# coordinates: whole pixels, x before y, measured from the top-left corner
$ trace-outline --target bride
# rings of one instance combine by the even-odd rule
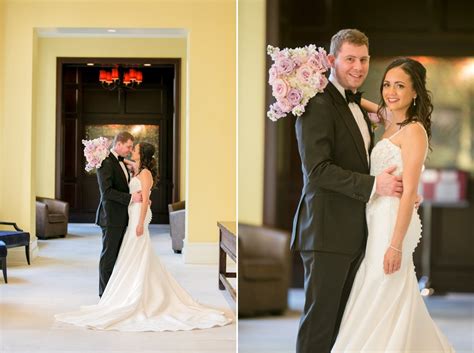
[[[132,158],[135,162],[136,173],[130,182],[130,194],[142,190],[143,203],[132,203],[128,208],[129,222],[112,275],[104,292],[98,304],[89,306],[82,306],[79,311],[55,315],[56,320],[80,326],[96,329],[126,331],[169,331],[201,329],[229,324],[232,320],[228,318],[221,312],[201,305],[192,299],[190,295],[181,287],[166,269],[155,254],[152,247],[148,227],[151,220],[151,211],[149,205],[149,200],[151,189],[157,176],[157,168],[154,158],[155,148],[150,143],[141,143],[136,145],[132,153]]]
[[[399,353],[424,352],[437,353],[454,351],[446,338],[440,331],[431,318],[419,292],[412,255],[421,237],[421,224],[420,219],[414,207],[417,197],[417,189],[424,162],[427,155],[431,133],[431,115],[433,108],[430,95],[426,89],[426,69],[417,61],[407,58],[394,60],[387,68],[380,89],[383,101],[377,113],[381,117],[386,109],[391,111],[391,119],[385,121],[385,131],[382,139],[376,144],[371,154],[371,175],[377,175],[390,165],[397,165],[396,173],[403,177],[403,193],[400,199],[396,197],[376,196],[368,203],[366,210],[368,236],[365,257],[357,273],[332,353],[347,352],[382,352]],[[377,110],[377,106],[370,102],[365,101],[364,108],[373,112]]]

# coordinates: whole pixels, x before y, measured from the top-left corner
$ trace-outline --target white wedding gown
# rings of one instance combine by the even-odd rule
[[[136,237],[136,228],[140,215],[141,203],[132,203],[128,210],[129,216],[129,222],[114,269],[106,288],[98,304],[89,306],[82,306],[79,311],[55,315],[56,320],[94,329],[128,331],[170,331],[202,329],[229,324],[232,320],[228,318],[221,312],[198,304],[176,281],[163,265],[153,250],[147,224],[151,222],[151,210],[148,209],[145,221],[144,234]],[[141,185],[139,179],[135,177],[130,180],[130,193],[141,190]]]
[[[367,205],[366,213],[368,229],[368,237],[365,256],[357,273],[332,353],[353,353],[357,352],[378,353],[429,353],[454,352],[446,337],[442,334],[431,318],[419,291],[412,255],[421,237],[421,223],[417,211],[413,209],[413,215],[403,242],[403,252],[400,270],[390,275],[384,275],[383,262],[385,253],[389,245],[397,217],[399,202],[398,197],[381,197],[375,196]],[[385,169],[393,165],[397,166],[396,174],[401,174],[403,169],[401,150],[390,140],[395,134],[389,138],[378,141],[371,154],[371,175],[377,176]]]

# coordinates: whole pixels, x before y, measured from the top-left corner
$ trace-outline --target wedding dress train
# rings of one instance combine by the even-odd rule
[[[136,228],[140,215],[141,204],[133,203],[129,208],[129,222],[114,269],[106,288],[98,304],[89,306],[83,306],[78,311],[56,315],[55,318],[59,321],[96,329],[126,331],[169,331],[202,329],[229,324],[232,320],[219,311],[204,306],[196,302],[176,281],[163,265],[153,250],[147,225],[151,222],[151,209],[147,211],[143,235],[136,237]],[[130,180],[130,193],[141,190],[141,185],[139,179],[135,177]]]

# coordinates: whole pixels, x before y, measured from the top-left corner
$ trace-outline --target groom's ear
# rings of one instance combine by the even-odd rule
[[[329,63],[332,68],[334,68],[336,57],[332,54],[328,54],[327,58]]]

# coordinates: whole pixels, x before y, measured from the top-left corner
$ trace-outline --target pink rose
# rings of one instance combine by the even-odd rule
[[[308,60],[307,56],[301,55],[295,57],[294,56],[293,61],[295,65],[295,69],[296,68],[306,63]]]
[[[284,75],[290,74],[293,70],[295,66],[295,64],[291,59],[284,57],[280,58],[278,58],[276,62],[275,62],[278,74],[286,74]]]
[[[286,96],[288,91],[288,85],[285,80],[281,79],[275,79],[272,86],[273,91],[273,95],[277,100]]]
[[[277,105],[281,110],[282,112],[287,113],[291,111],[292,109],[292,105],[289,101],[289,100],[285,98],[282,98],[276,101]]]
[[[322,66],[322,68],[326,69],[326,70],[330,68],[330,64],[327,55],[325,51],[321,51],[318,53],[319,59],[319,61]]]
[[[322,67],[322,65],[319,58],[317,54],[312,54],[308,61],[308,65],[314,69],[315,70],[320,70]]]
[[[378,124],[380,122],[380,118],[379,118],[378,114],[374,113],[368,113],[369,120],[373,123]]]
[[[295,106],[299,104],[300,104],[302,98],[302,94],[298,89],[294,88],[290,89],[287,95],[287,98],[292,105]]]
[[[301,83],[308,83],[313,73],[313,70],[309,65],[305,64],[306,65],[302,65],[297,71],[296,75],[298,79]]]
[[[275,66],[276,65],[272,65],[272,66],[269,70],[269,78],[268,83],[271,85],[273,85],[274,82],[277,78],[277,70]]]
[[[267,115],[272,121],[276,121],[281,118],[287,115],[283,112],[280,108],[276,102],[271,105],[270,104],[270,109],[267,113]]]
[[[327,85],[328,81],[325,75],[318,72],[311,78],[311,85],[314,89],[318,91],[322,91]]]
[[[323,74],[321,74],[319,78],[319,90],[323,90],[327,85],[328,84],[328,80],[326,76]]]

